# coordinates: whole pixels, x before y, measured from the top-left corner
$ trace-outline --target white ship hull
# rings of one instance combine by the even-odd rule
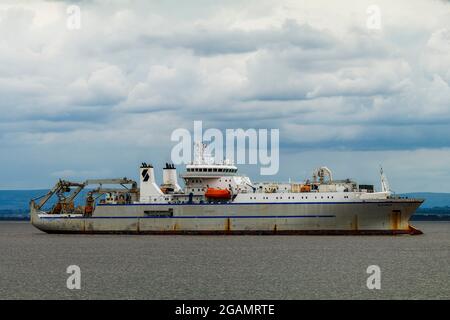
[[[149,234],[420,234],[421,232],[410,225],[408,220],[423,201],[418,199],[384,199],[335,202],[305,202],[259,203],[187,204],[153,204],[97,205],[94,214],[89,217],[82,215],[53,215],[31,208],[31,222],[40,230],[50,233],[85,233],[89,234],[102,233]]]

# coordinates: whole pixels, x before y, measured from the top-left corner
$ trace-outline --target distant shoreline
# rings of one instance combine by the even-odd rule
[[[420,214],[418,215],[413,215],[410,220],[411,221],[450,221],[450,215],[426,215]]]

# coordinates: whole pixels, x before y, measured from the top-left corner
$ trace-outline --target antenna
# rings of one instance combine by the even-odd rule
[[[197,141],[194,144],[194,164],[203,164],[204,160],[204,154],[205,144],[201,142]]]
[[[381,186],[381,190],[382,192],[386,192],[391,193],[391,192],[388,180],[385,174],[384,173],[382,166],[380,164],[380,170]]]

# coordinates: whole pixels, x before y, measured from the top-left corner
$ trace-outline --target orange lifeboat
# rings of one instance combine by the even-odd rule
[[[205,195],[207,198],[218,199],[229,199],[231,198],[231,194],[229,190],[225,189],[209,188],[208,188],[205,194]]]
[[[300,192],[311,192],[311,186],[309,185],[302,185],[300,189]]]

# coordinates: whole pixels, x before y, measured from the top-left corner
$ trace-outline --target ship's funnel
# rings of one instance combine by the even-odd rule
[[[144,163],[141,164],[140,171],[140,202],[149,202],[151,197],[155,196],[164,195],[160,189],[157,185],[155,180],[154,169],[152,165]]]
[[[163,170],[163,185],[166,186],[170,187],[174,189],[174,191],[178,191],[182,190],[178,183],[177,178],[177,172],[175,166],[172,164],[166,163],[166,165],[164,169]]]

